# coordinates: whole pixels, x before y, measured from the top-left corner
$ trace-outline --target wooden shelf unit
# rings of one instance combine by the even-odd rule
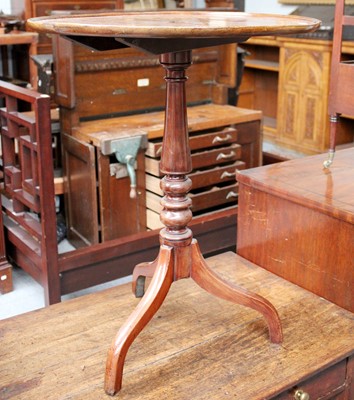
[[[263,113],[263,128],[264,142],[280,148],[284,148],[284,157],[275,154],[276,159],[287,159],[290,150],[306,155],[321,153],[326,151],[329,146],[329,133],[328,100],[330,65],[332,42],[323,40],[282,37],[268,37],[260,39],[252,39],[240,45],[247,52],[243,77],[239,92],[238,106],[253,109],[260,109]],[[353,142],[353,121],[348,118],[342,126],[341,131],[338,135],[338,144]],[[349,60],[353,58],[354,50],[354,43],[346,42],[343,46],[343,57]]]

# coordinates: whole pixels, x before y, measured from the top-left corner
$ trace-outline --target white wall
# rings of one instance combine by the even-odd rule
[[[297,8],[297,6],[284,5],[280,4],[277,0],[245,0],[245,12],[270,13],[287,15]]]
[[[0,3],[0,12],[2,12],[6,14],[10,14],[11,12],[11,3],[10,5],[11,0],[1,0]]]

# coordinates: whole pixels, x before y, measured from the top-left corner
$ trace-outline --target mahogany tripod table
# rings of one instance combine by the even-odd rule
[[[160,183],[164,194],[160,217],[165,227],[160,233],[160,251],[156,260],[151,263],[144,263],[136,266],[133,275],[133,290],[137,297],[142,297],[140,302],[125,324],[121,327],[109,351],[106,367],[105,384],[106,393],[113,395],[121,389],[124,362],[128,349],[136,337],[151,319],[163,302],[173,281],[183,278],[191,277],[199,286],[214,295],[259,311],[264,317],[268,325],[270,340],[275,343],[282,342],[282,330],[277,312],[271,303],[262,297],[225,281],[208,266],[203,257],[188,225],[192,217],[190,209],[191,201],[187,194],[191,187],[191,180],[186,176],[192,169],[187,124],[185,83],[187,78],[185,72],[191,64],[191,49],[245,41],[251,36],[259,35],[292,34],[314,31],[321,24],[318,20],[301,17],[239,13],[234,11],[179,11],[120,12],[86,15],[77,15],[35,18],[28,21],[28,26],[36,31],[50,33],[58,33],[70,39],[97,50],[110,50],[130,46],[141,50],[160,55],[160,63],[166,71],[166,102],[164,135],[160,169],[165,176]],[[145,277],[153,277],[145,293]]]

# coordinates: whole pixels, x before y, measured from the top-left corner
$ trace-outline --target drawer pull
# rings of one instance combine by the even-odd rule
[[[302,391],[304,390],[299,389],[297,390],[296,391],[294,395],[294,399],[297,400],[310,400],[310,395],[306,392]]]
[[[231,139],[232,139],[232,136],[230,134],[226,134],[225,137],[217,136],[213,139],[212,144],[218,143],[222,143],[226,142]]]
[[[216,159],[218,161],[222,159],[225,160],[225,159],[229,159],[235,156],[235,152],[233,151],[232,151],[228,154],[221,153],[219,154],[218,155]]]
[[[236,170],[234,173],[226,171],[224,171],[221,175],[220,179],[228,178],[233,177],[237,176],[236,175]]]
[[[234,191],[230,191],[226,196],[226,198],[227,200],[231,198],[237,198],[238,196],[239,195],[235,192]]]

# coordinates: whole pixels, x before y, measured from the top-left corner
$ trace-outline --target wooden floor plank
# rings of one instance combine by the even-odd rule
[[[310,375],[345,357],[353,351],[352,336],[354,325],[352,314],[230,253],[209,258],[209,264],[228,279],[262,295],[272,302],[278,310],[284,328],[284,341],[282,345],[270,344],[264,319],[255,311],[217,299],[203,291],[190,278],[174,283],[163,305],[153,319],[137,338],[128,353],[123,378],[123,388],[117,398],[122,399],[238,399],[242,400],[268,398]],[[119,327],[129,315],[138,302],[131,293],[130,285],[124,285],[0,322],[0,399],[77,399],[93,400],[110,398],[103,391],[105,360],[109,345]]]

